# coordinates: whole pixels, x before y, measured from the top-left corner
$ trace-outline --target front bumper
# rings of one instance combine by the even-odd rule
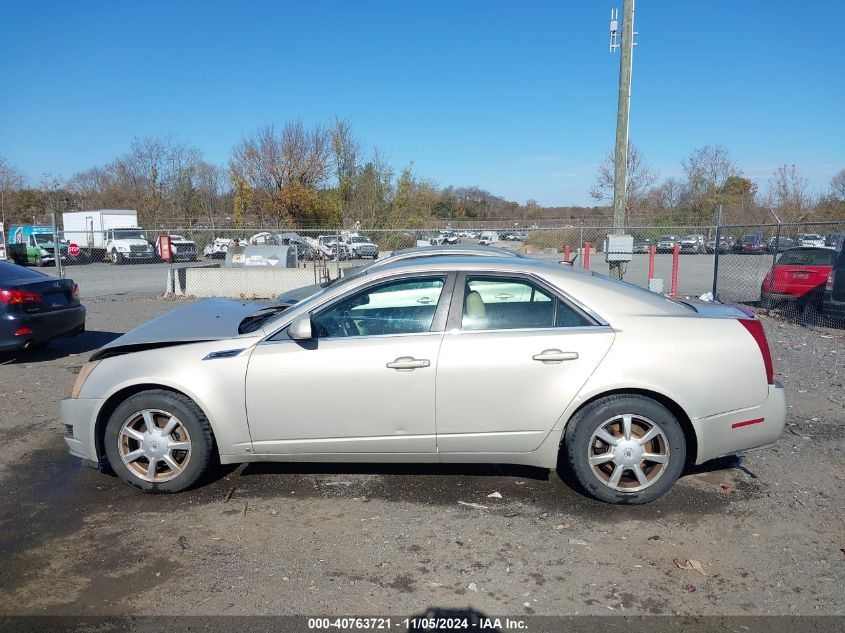
[[[71,454],[99,466],[99,456],[97,452],[97,446],[95,433],[97,416],[105,400],[101,399],[65,399],[60,402],[60,415],[61,421],[67,428],[65,439]]]
[[[785,426],[787,408],[782,384],[769,385],[769,394],[767,399],[757,406],[707,417],[691,420],[697,437],[698,449],[695,463],[699,464],[712,459],[774,444],[780,436]]]

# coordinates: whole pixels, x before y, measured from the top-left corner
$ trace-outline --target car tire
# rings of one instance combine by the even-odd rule
[[[112,250],[111,255],[111,263],[115,265],[119,265],[123,263],[124,259],[122,255],[116,250]]]
[[[621,504],[644,504],[655,500],[667,492],[682,473],[686,464],[686,443],[683,430],[679,422],[669,410],[658,402],[643,395],[608,395],[592,402],[579,411],[566,427],[562,450],[565,463],[578,486],[591,496],[603,502]],[[640,439],[656,432],[656,434],[643,445]],[[651,455],[655,460],[640,460],[640,454]],[[616,449],[602,437],[618,442]],[[629,439],[624,439],[627,426]]]
[[[132,395],[119,405],[110,416],[104,435],[105,452],[111,467],[122,480],[141,491],[149,493],[172,493],[184,491],[192,486],[208,471],[215,453],[213,433],[207,419],[201,409],[188,396],[167,390],[149,390]],[[155,430],[149,431],[148,420],[152,420]],[[168,434],[164,435],[171,424],[176,424]],[[155,458],[155,464],[150,471],[151,458]]]
[[[43,259],[40,255],[36,257],[35,261],[35,265],[38,267],[42,267],[45,265]]]

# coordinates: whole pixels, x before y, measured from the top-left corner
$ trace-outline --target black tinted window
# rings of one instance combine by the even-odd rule
[[[836,251],[829,249],[802,249],[789,251],[783,254],[777,264],[784,265],[823,266],[834,266]]]

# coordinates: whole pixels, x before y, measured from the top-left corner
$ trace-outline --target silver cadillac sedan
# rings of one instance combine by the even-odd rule
[[[508,463],[567,469],[585,492],[608,503],[646,503],[665,493],[689,465],[774,443],[784,428],[786,409],[783,388],[774,379],[770,353],[760,320],[738,308],[720,304],[675,301],[608,277],[557,264],[519,258],[447,256],[399,261],[328,287],[289,308],[212,299],[178,308],[122,336],[93,354],[60,409],[71,453],[100,466],[108,465],[126,482],[145,492],[179,492],[191,486],[216,462],[287,461]]]

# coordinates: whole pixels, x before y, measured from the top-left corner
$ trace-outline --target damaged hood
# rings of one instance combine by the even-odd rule
[[[98,360],[118,353],[177,344],[233,338],[239,336],[238,327],[245,317],[267,307],[257,303],[219,299],[208,299],[172,310],[130,331],[107,344],[98,350],[91,356],[91,360]]]

